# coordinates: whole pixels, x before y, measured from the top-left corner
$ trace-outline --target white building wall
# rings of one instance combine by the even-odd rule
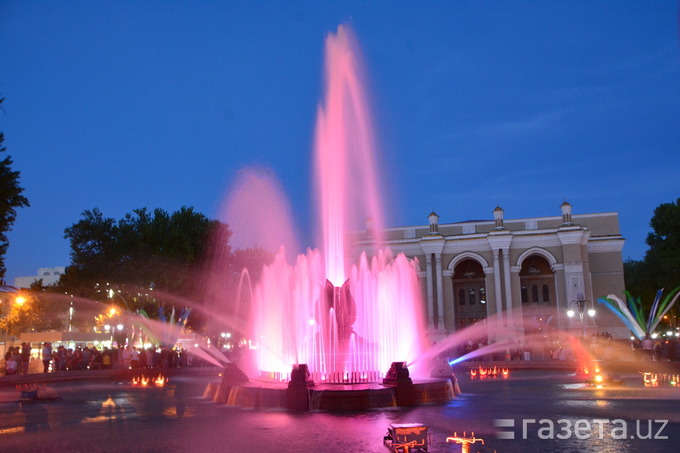
[[[31,284],[41,279],[44,286],[51,285],[59,281],[60,277],[65,273],[65,267],[51,267],[49,268],[39,268],[36,276],[16,277],[13,285],[18,288],[29,288]]]
[[[487,307],[489,314],[502,313],[508,329],[524,330],[521,321],[515,325],[511,313],[523,307],[520,297],[520,268],[523,257],[536,253],[545,257],[552,267],[555,295],[553,302],[558,325],[562,328],[573,328],[564,315],[569,303],[582,293],[590,301],[611,293],[622,295],[624,290],[622,252],[624,240],[619,232],[618,213],[604,213],[571,215],[569,206],[568,215],[546,217],[523,219],[503,219],[503,212],[497,208],[494,212],[496,219],[438,225],[438,216],[432,213],[429,226],[413,226],[386,229],[386,245],[395,253],[402,253],[411,258],[424,259],[422,280],[430,333],[440,337],[455,328],[455,307],[450,263],[471,254],[484,256],[483,265],[487,280],[487,296],[493,306]],[[613,331],[618,324],[602,309],[592,329]],[[357,232],[357,252],[365,251],[370,255],[376,245]],[[431,218],[436,216],[434,228]]]

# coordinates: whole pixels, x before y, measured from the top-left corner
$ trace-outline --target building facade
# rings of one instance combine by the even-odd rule
[[[617,338],[626,338],[631,334],[610,311],[595,301],[611,293],[622,297],[625,289],[622,254],[624,240],[619,232],[618,213],[604,213],[573,215],[571,205],[564,202],[559,216],[506,220],[500,206],[493,210],[494,220],[439,224],[439,217],[434,211],[428,217],[429,225],[391,228],[384,231],[380,240],[396,254],[401,253],[417,261],[430,336],[434,340],[484,320],[488,320],[490,340],[550,330],[585,335],[605,331]],[[370,257],[377,248],[375,235],[368,230],[358,234],[356,252],[366,252]],[[591,308],[597,310],[594,317],[587,315]]]
[[[16,277],[15,279],[14,286],[18,288],[30,288],[30,285],[39,280],[42,280],[42,284],[45,286],[51,285],[58,282],[61,276],[65,271],[65,267],[54,267],[50,268],[39,268],[37,276]]]

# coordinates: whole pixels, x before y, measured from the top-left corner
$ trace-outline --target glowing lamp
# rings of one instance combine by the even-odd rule
[[[470,449],[470,444],[473,444],[477,442],[484,444],[484,440],[480,438],[476,438],[473,431],[471,434],[472,437],[467,437],[465,431],[462,437],[457,436],[457,432],[456,434],[455,431],[453,436],[447,437],[446,442],[454,442],[457,444],[461,444],[461,453],[469,453]]]
[[[567,316],[571,318],[574,317],[575,313],[573,310],[568,310],[567,312]]]

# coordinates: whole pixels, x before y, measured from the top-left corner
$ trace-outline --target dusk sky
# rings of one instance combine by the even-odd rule
[[[316,110],[322,96],[324,37],[345,22],[353,28],[363,52],[377,124],[383,173],[386,177],[388,226],[423,225],[434,208],[443,223],[492,218],[492,210],[500,204],[507,219],[559,215],[562,201],[570,201],[574,214],[618,212],[625,244],[623,258],[642,259],[654,207],[680,198],[680,66],[678,1],[370,1],[228,1],[0,1],[0,97],[6,97],[0,116],[0,128],[31,207],[19,209],[6,258],[8,284],[16,277],[36,275],[38,267],[68,266],[70,259],[64,229],[79,220],[83,211],[96,208],[115,220],[137,208],[162,208],[171,212],[188,205],[214,219],[236,173],[256,164],[274,172],[288,196],[303,245],[312,245],[311,155]]]

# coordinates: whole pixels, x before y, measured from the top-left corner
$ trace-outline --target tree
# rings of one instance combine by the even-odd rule
[[[646,263],[653,269],[658,288],[673,288],[680,285],[680,198],[673,202],[662,204],[655,209],[650,225],[653,231],[648,234],[646,241],[650,247],[645,256]]]
[[[60,287],[77,292],[79,296],[92,297],[95,283],[104,276],[115,279],[118,269],[116,255],[118,228],[114,219],[104,217],[100,210],[96,209],[83,211],[82,219],[72,226],[65,229],[65,238],[70,239],[71,251],[71,263],[67,268],[65,273],[60,280]]]
[[[187,324],[194,330],[214,335],[225,329],[217,320],[234,311],[235,298],[242,270],[246,266],[255,282],[264,264],[271,262],[274,256],[257,248],[232,251],[229,244],[232,232],[225,223],[212,220],[190,208],[184,207],[170,214],[162,209],[136,209],[119,220],[106,217],[97,209],[84,211],[80,220],[65,230],[65,236],[71,243],[71,263],[53,291],[64,297],[65,291],[77,301],[94,300],[134,312],[142,309],[152,318],[157,317],[160,306],[168,313],[174,308],[177,312],[186,307],[193,307]],[[95,308],[103,312],[105,307],[95,304]]]
[[[132,312],[142,309],[152,317],[156,316],[160,307],[181,309],[194,304],[201,300],[200,294],[201,282],[198,275],[207,251],[221,250],[230,253],[228,243],[231,233],[226,224],[210,219],[190,208],[183,207],[175,212],[169,213],[161,209],[150,211],[145,208],[134,210],[119,220],[105,217],[99,209],[83,211],[81,220],[65,229],[65,238],[69,239],[71,246],[71,261],[55,290],[81,298],[117,305],[122,309]],[[222,231],[220,243],[210,242],[214,231]]]
[[[646,238],[646,242],[649,247],[643,260],[627,260],[624,264],[624,276],[627,290],[634,296],[639,298],[646,304],[651,304],[658,290],[664,288],[668,291],[680,285],[680,198],[675,202],[660,204],[655,210],[650,223],[651,231]]]
[[[655,272],[649,264],[644,260],[630,260],[624,261],[624,278],[627,290],[637,298],[638,297],[646,304],[651,303],[654,299],[656,292],[661,288],[657,285]]]
[[[16,336],[33,328],[42,321],[42,316],[44,312],[44,304],[42,300],[32,294],[21,292],[12,297],[9,303],[9,310],[7,314],[0,319],[0,329],[6,331],[8,334]]]
[[[4,280],[6,270],[4,258],[10,243],[6,234],[11,230],[16,218],[17,213],[16,208],[29,206],[28,199],[22,195],[24,190],[19,184],[19,180],[20,172],[12,170],[13,161],[9,155],[0,160],[0,280]],[[4,138],[4,134],[0,132],[0,153],[6,152],[6,148],[3,146]],[[5,98],[0,98],[1,105]]]
[[[240,249],[227,253],[220,253],[218,247],[211,247],[201,274],[201,284],[197,291],[201,296],[202,305],[206,310],[193,316],[192,320],[195,326],[200,326],[206,335],[210,337],[212,344],[220,344],[220,333],[228,330],[233,334],[232,341],[244,335],[248,323],[250,300],[254,284],[259,281],[264,267],[273,261],[274,255],[259,247]],[[218,231],[213,237],[213,241],[222,242]],[[242,279],[243,269],[247,269],[248,278]],[[212,313],[219,313],[219,317],[211,316]]]

